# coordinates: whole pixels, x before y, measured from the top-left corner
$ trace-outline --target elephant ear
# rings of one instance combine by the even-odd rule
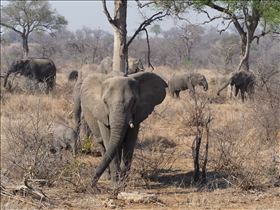
[[[27,76],[28,76],[33,73],[33,68],[34,70],[37,64],[34,60],[33,62],[33,59],[26,58],[28,59],[21,59],[20,62],[21,74]]]
[[[149,114],[153,111],[155,106],[161,103],[164,99],[166,95],[166,91],[165,89],[167,86],[166,82],[160,77],[157,75],[153,73],[149,72],[141,72],[133,74],[128,76],[138,81],[139,83],[139,101],[137,105],[137,109],[135,114],[134,119],[135,124],[139,124],[148,117]]]
[[[102,85],[103,81],[107,79],[109,76],[102,74],[96,73],[98,74],[92,74],[85,78],[81,86],[81,93],[80,91],[81,97],[81,102],[84,106],[88,108],[88,110],[92,113],[95,118],[104,124],[108,126],[109,124],[107,112],[105,110],[105,106],[103,101],[102,100]]]

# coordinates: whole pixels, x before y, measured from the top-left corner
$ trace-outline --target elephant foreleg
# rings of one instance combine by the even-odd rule
[[[104,177],[105,179],[106,174],[110,174],[111,179],[109,186],[109,188],[114,189],[119,179],[121,173],[120,164],[121,147],[120,145],[118,149],[117,147],[117,153],[113,159],[111,161],[108,168],[103,172],[105,173]],[[102,123],[100,122],[98,122],[98,124],[103,141],[105,149],[106,150],[109,148],[110,144],[110,129]],[[101,173],[100,176],[102,175]]]
[[[110,180],[109,188],[112,189],[117,188],[115,187],[120,187],[119,182],[119,181],[123,180],[121,178],[122,175],[120,165],[120,157],[122,153],[122,147],[120,146],[117,151],[117,154],[113,159],[109,166],[111,179]]]
[[[241,94],[242,102],[244,102],[244,98],[246,97],[244,97],[245,93],[245,90],[241,89]]]
[[[235,93],[234,91],[234,96],[237,97],[239,89],[240,88],[236,87],[234,89]]]
[[[122,176],[125,177],[126,177],[127,173],[130,169],[131,163],[132,163],[132,159],[136,142],[139,129],[139,125],[134,125],[136,126],[132,129],[130,129],[125,137],[125,139],[123,145],[123,153],[121,162],[121,166]]]
[[[177,98],[179,99],[181,97],[179,95],[180,91],[177,90],[175,91],[176,97]]]

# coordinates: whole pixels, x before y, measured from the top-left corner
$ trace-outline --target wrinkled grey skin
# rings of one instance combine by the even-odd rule
[[[217,95],[220,95],[220,92],[224,89],[229,85],[232,86],[234,85],[235,87],[235,91],[234,96],[236,97],[240,89],[241,94],[242,102],[244,102],[244,93],[247,92],[250,99],[251,98],[252,100],[252,94],[253,96],[255,82],[256,78],[254,74],[252,72],[248,71],[240,71],[238,72],[231,73],[231,74],[229,78],[223,86],[218,90]]]
[[[164,99],[166,95],[165,89],[167,85],[162,78],[153,73],[147,72],[142,72],[124,76],[117,76],[100,74],[98,73],[90,75],[82,81],[80,85],[75,86],[75,88],[79,87],[81,88],[73,91],[81,97],[76,97],[74,103],[74,109],[76,121],[78,123],[82,111],[89,126],[95,136],[102,138],[106,151],[96,169],[93,176],[93,185],[94,187],[106,168],[110,167],[111,177],[109,188],[117,187],[118,182],[122,180],[130,169],[131,163],[140,123],[147,118],[157,104],[160,104]],[[115,75],[120,74],[116,71]]]
[[[139,72],[143,72],[145,70],[142,63],[141,59],[133,58],[128,58],[128,74],[131,74]],[[113,61],[111,57],[107,56],[107,57],[103,59],[101,63],[99,68],[99,72],[103,74],[107,74],[111,72],[113,69]]]
[[[179,98],[179,93],[184,90],[189,89],[191,94],[193,95],[195,92],[195,86],[202,86],[205,91],[209,90],[208,89],[208,84],[206,79],[204,75],[197,73],[185,73],[177,72],[179,73],[174,73],[169,80],[168,83],[169,90],[172,97],[174,97],[174,94],[176,94],[176,97]]]
[[[44,81],[47,85],[46,91],[47,93],[51,90],[52,90],[55,84],[56,78],[56,67],[52,60],[48,58],[29,58],[25,59],[18,59],[12,62],[11,67],[10,67],[4,78],[4,87],[6,87],[8,76],[12,73],[19,74],[29,78],[35,82],[37,89],[38,87],[38,83],[44,83]]]
[[[70,72],[68,76],[68,81],[77,81],[78,77],[78,71],[76,70],[74,70]]]
[[[54,153],[61,153],[62,150],[67,150],[71,149],[74,157],[77,153],[77,140],[78,136],[76,132],[71,128],[65,125],[56,123],[51,123],[46,127],[46,131],[45,136],[49,141],[49,143],[51,147],[51,152]]]

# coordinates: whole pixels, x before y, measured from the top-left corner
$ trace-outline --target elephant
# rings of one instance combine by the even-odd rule
[[[128,74],[131,74],[139,72],[143,72],[145,70],[142,63],[141,59],[135,58],[128,58]]]
[[[203,86],[204,91],[207,91],[208,89],[208,84],[206,79],[205,76],[199,73],[193,73],[177,72],[172,75],[168,82],[168,85],[171,97],[174,97],[174,93],[175,93],[177,98],[181,98],[180,97],[179,95],[180,91],[188,89],[190,90],[192,95],[195,93],[195,86],[200,85],[198,86]]]
[[[56,153],[56,152],[60,153],[62,149],[66,150],[71,149],[74,157],[77,153],[77,141],[78,137],[77,132],[70,127],[67,126],[63,124],[55,123],[51,122],[47,127],[46,125],[46,129],[44,137],[48,139],[50,146],[50,150],[52,153]]]
[[[142,63],[141,59],[135,58],[128,58],[128,70],[127,74],[131,74],[144,71],[145,70]],[[100,73],[107,74],[113,70],[113,61],[111,57],[107,56],[107,57],[103,59],[100,65],[99,70]]]
[[[233,85],[235,86],[235,90],[234,95],[236,97],[240,89],[241,94],[242,102],[244,102],[244,93],[247,92],[250,99],[251,98],[252,100],[252,96],[254,91],[254,87],[256,79],[255,75],[252,72],[248,71],[239,71],[237,72],[233,72],[227,80],[225,84],[223,84],[219,90],[218,89],[217,95],[220,95],[220,92],[228,86],[228,85],[233,86]]]
[[[56,67],[52,60],[48,58],[30,58],[32,57],[25,59],[18,59],[12,62],[12,63],[8,71],[4,77],[4,87],[6,87],[8,76],[12,73],[19,74],[29,78],[34,81],[35,81],[36,85],[36,87],[38,87],[38,83],[42,83],[46,82],[47,86],[46,90],[47,94],[50,90],[52,90],[55,84],[56,78]]]
[[[79,82],[74,88],[74,112],[76,124],[79,124],[80,116],[81,112],[83,112],[85,119],[89,126],[94,136],[102,139],[105,147],[105,152],[93,175],[92,186],[95,186],[105,170],[109,167],[111,176],[110,181],[109,188],[113,189],[118,186],[119,181],[123,180],[130,168],[135,145],[140,125],[141,122],[147,118],[149,114],[153,111],[154,107],[162,102],[166,95],[166,90],[167,84],[161,77],[151,72],[140,72],[126,76],[121,72],[114,71],[107,75],[99,73],[94,73],[87,76],[84,80]]]
[[[68,76],[68,81],[77,81],[78,77],[78,71],[76,70],[74,70],[70,72]]]
[[[100,65],[99,68],[99,72],[103,74],[107,74],[113,70],[113,61],[111,57],[108,56],[102,60]]]

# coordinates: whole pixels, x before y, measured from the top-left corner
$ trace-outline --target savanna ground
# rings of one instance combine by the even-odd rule
[[[226,94],[227,90],[223,90],[220,97],[216,96],[217,89],[226,79],[219,72],[202,69],[197,71],[206,76],[210,88],[206,93],[199,87],[195,88],[198,93],[196,102],[190,98],[188,91],[181,92],[181,100],[172,99],[168,93],[163,103],[157,106],[152,114],[141,125],[131,171],[127,180],[122,183],[127,185],[125,192],[136,192],[148,194],[155,194],[156,198],[148,201],[139,202],[117,199],[117,191],[107,191],[106,187],[109,182],[100,180],[98,186],[100,193],[96,193],[96,189],[91,188],[91,179],[94,169],[100,158],[92,156],[94,149],[89,138],[83,138],[79,143],[80,147],[79,153],[76,158],[72,158],[71,151],[64,152],[62,159],[57,159],[56,155],[50,153],[47,147],[47,139],[42,138],[43,129],[51,122],[63,123],[74,128],[72,92],[74,82],[67,82],[67,74],[57,73],[57,85],[54,91],[47,95],[39,93],[29,94],[23,83],[9,92],[1,87],[1,209],[127,209],[280,209],[280,197],[279,186],[275,183],[279,182],[280,127],[279,123],[280,109],[279,79],[256,89],[257,95],[254,100],[241,103],[239,99],[227,99]],[[206,182],[193,182],[194,163],[192,150],[195,137],[199,132],[202,138],[200,150],[200,164],[202,168],[205,155],[207,138],[209,146],[206,170]],[[159,67],[154,71],[167,81],[173,70],[166,67]],[[82,70],[84,75],[96,67],[84,66]],[[24,191],[20,186],[24,186],[24,179],[30,188]]]

